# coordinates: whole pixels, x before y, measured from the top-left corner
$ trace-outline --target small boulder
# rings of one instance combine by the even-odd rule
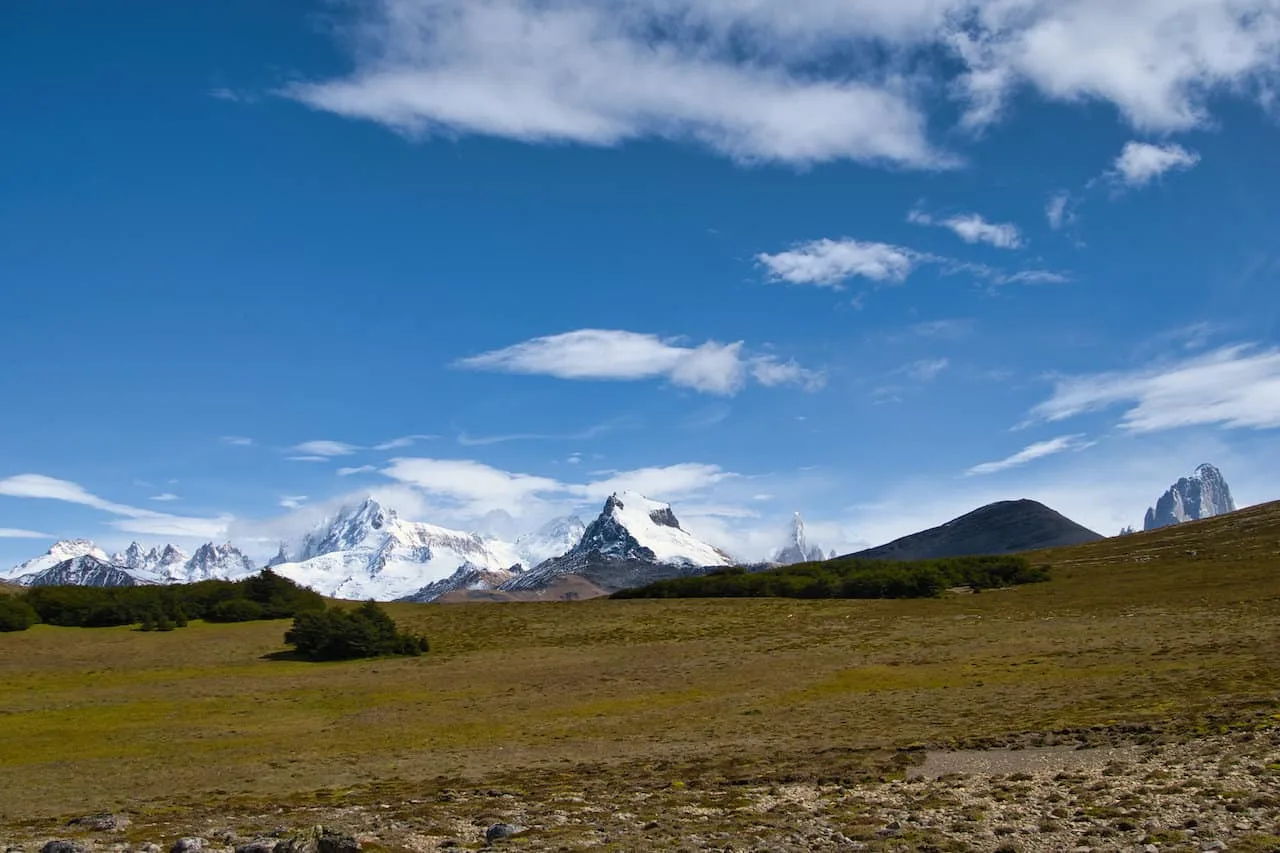
[[[359,843],[354,837],[323,826],[317,826],[279,842],[274,849],[274,853],[359,853],[360,849]]]
[[[185,837],[178,840],[170,849],[170,853],[203,853],[206,847],[206,843],[205,839],[198,837]]]
[[[41,853],[86,853],[86,848],[82,845],[73,841],[61,840],[56,840],[47,842],[41,849]]]
[[[512,837],[524,831],[524,827],[517,825],[505,823],[499,823],[491,826],[486,830],[485,837],[486,844],[491,844],[497,841]]]
[[[235,847],[235,853],[273,853],[278,843],[276,839],[272,838],[256,838],[252,840]]]

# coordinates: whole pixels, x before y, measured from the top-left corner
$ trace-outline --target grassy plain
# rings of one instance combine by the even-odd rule
[[[671,600],[390,606],[401,625],[429,635],[433,650],[424,658],[317,664],[282,658],[284,622],[192,626],[166,635],[119,629],[37,628],[0,637],[0,823],[18,824],[101,810],[165,811],[219,803],[230,809],[258,804],[423,795],[455,783],[552,789],[572,778],[633,787],[857,778],[900,765],[913,746],[995,742],[1024,733],[1125,726],[1203,732],[1229,719],[1273,719],[1280,706],[1280,503],[1219,519],[1035,555],[1055,567],[1049,584],[915,601]]]

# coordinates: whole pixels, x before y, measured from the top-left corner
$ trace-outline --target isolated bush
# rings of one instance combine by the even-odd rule
[[[339,660],[400,655],[416,656],[428,651],[428,642],[425,637],[398,630],[394,620],[375,601],[369,601],[354,609],[330,608],[325,610],[303,612],[296,616],[292,627],[285,635],[285,642],[295,647],[298,653],[312,660]]]
[[[13,632],[26,630],[40,620],[38,614],[22,597],[14,595],[0,596],[0,632]]]

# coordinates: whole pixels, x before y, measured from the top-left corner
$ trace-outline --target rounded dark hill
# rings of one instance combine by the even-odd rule
[[[1088,543],[1105,538],[1038,502],[1022,499],[989,504],[937,527],[903,537],[887,544],[850,555],[862,558],[902,560],[916,560],[963,556],[1003,554]]]

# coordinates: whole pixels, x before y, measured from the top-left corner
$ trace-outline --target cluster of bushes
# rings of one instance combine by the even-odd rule
[[[846,558],[781,567],[757,572],[749,572],[741,568],[719,570],[705,575],[668,580],[615,593],[614,598],[756,597],[881,599],[938,597],[947,588],[969,587],[976,591],[1049,580],[1049,566],[1033,565],[1021,555],[962,557],[920,561],[895,561]]]
[[[391,617],[375,602],[371,600],[354,609],[335,607],[324,610],[303,612],[296,616],[292,627],[285,635],[285,643],[294,646],[299,654],[312,660],[326,661],[399,655],[416,656],[428,651],[429,643],[426,637],[399,630]]]
[[[38,621],[39,617],[32,607],[18,595],[0,595],[0,632],[10,632],[26,630]]]
[[[168,630],[185,626],[190,618],[215,622],[236,622],[294,617],[301,612],[324,609],[324,598],[317,593],[301,586],[265,568],[261,573],[238,581],[209,580],[191,584],[105,588],[79,586],[33,587],[20,596],[3,598],[0,603],[12,599],[24,602],[45,624],[74,627],[106,627],[138,624],[145,630]]]

